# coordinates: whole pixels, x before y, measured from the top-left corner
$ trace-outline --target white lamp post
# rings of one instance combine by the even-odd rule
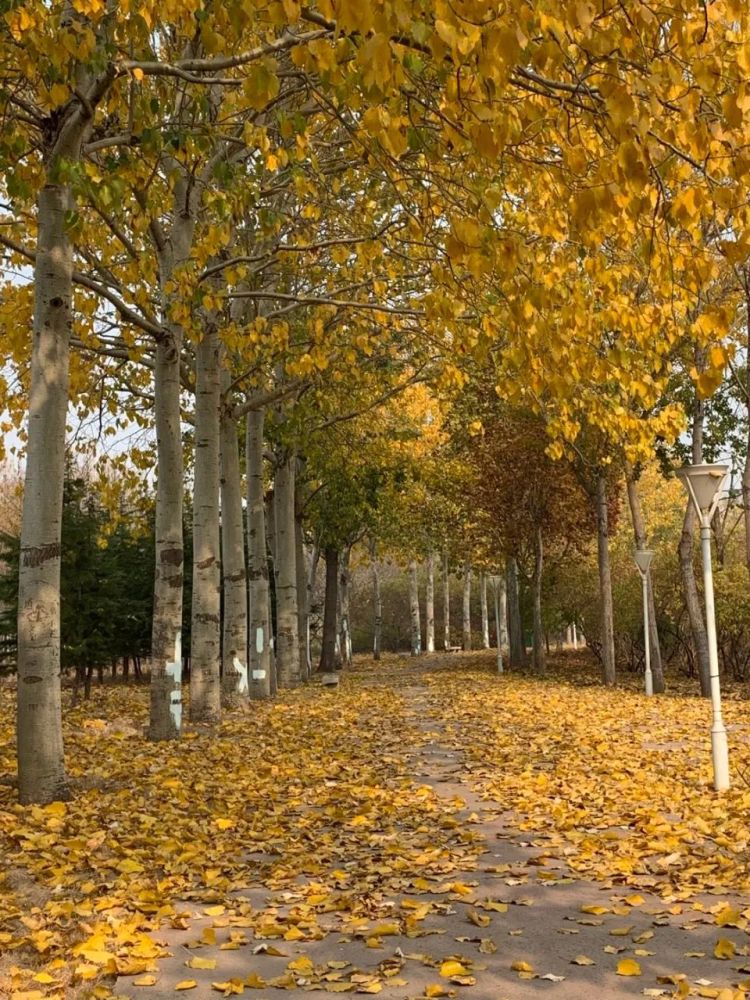
[[[647,696],[653,695],[653,679],[651,667],[648,589],[649,568],[654,554],[650,549],[637,549],[633,555],[642,580],[645,664],[645,692]]]
[[[728,789],[730,784],[727,735],[722,716],[711,554],[711,523],[729,467],[725,464],[698,464],[677,469],[676,473],[686,487],[700,520],[706,620],[709,660],[710,691],[713,717],[711,733],[714,786],[717,792]]]

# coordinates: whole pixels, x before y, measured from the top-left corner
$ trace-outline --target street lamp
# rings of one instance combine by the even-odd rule
[[[728,464],[697,464],[676,470],[676,474],[686,488],[700,520],[707,637],[708,642],[710,691],[713,717],[711,733],[714,786],[717,791],[727,790],[730,786],[727,734],[722,717],[711,554],[711,522],[729,468]]]
[[[647,549],[637,549],[633,555],[642,580],[643,602],[644,639],[645,659],[645,692],[647,696],[653,695],[653,677],[651,668],[650,651],[649,616],[648,587],[648,579],[649,569],[654,553]]]

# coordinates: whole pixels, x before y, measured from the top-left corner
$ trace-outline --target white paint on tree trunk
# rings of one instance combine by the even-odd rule
[[[267,671],[263,669],[257,669],[252,671],[252,679],[257,681],[264,680],[267,674]]]
[[[262,626],[258,626],[256,629],[256,642],[255,646],[257,654],[262,654],[264,650],[264,630]],[[263,675],[265,676],[265,671],[263,671]],[[256,673],[254,670],[254,675]]]
[[[238,676],[237,691],[239,694],[243,695],[247,693],[249,688],[248,683],[248,670],[247,665],[243,664],[236,655],[233,660],[233,667]]]

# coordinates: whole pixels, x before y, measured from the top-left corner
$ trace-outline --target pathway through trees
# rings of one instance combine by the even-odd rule
[[[230,718],[215,738],[196,728],[167,750],[141,741],[135,729],[145,723],[146,691],[100,690],[88,711],[107,711],[109,720],[85,717],[80,706],[69,716],[72,774],[85,770],[75,803],[26,810],[0,805],[3,837],[3,989],[62,996],[62,983],[82,997],[98,981],[98,996],[167,998],[185,990],[195,997],[244,994],[271,999],[278,988],[404,998],[461,994],[474,1000],[514,1000],[546,993],[558,1000],[666,995],[735,996],[718,990],[749,980],[748,879],[741,807],[750,799],[747,789],[732,792],[720,814],[710,787],[704,728],[694,729],[706,706],[699,699],[668,698],[654,708],[639,695],[491,673],[491,654],[360,664],[335,693],[308,688]],[[728,704],[737,758],[749,757],[740,704]]]

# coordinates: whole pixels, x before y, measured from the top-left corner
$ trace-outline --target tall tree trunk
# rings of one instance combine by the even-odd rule
[[[276,550],[275,557],[276,589],[276,627],[277,639],[275,647],[278,687],[291,688],[298,686],[301,680],[297,592],[295,500],[296,456],[290,455],[283,460],[277,468],[274,481],[274,498]]]
[[[155,566],[151,661],[150,713],[149,737],[153,740],[169,740],[179,738],[182,722],[182,661],[181,646],[184,563],[183,523],[183,451],[180,398],[183,329],[170,319],[170,308],[178,291],[168,290],[177,267],[188,260],[192,246],[199,196],[198,190],[184,174],[177,180],[172,201],[172,223],[170,237],[158,251],[159,277],[164,333],[156,343],[154,377],[154,406],[157,447],[157,488],[155,509]]]
[[[248,646],[249,686],[250,697],[254,699],[270,698],[272,687],[270,645],[270,598],[266,541],[265,507],[263,465],[264,409],[247,412],[246,421],[247,518],[249,598],[250,608]]]
[[[463,574],[463,593],[462,616],[462,648],[466,651],[471,650],[472,643],[471,622],[471,581],[472,571],[470,563],[465,563]]]
[[[420,656],[422,651],[421,642],[421,629],[417,566],[416,560],[411,560],[408,567],[409,575],[409,586],[411,651],[412,656]]]
[[[447,651],[450,647],[450,580],[448,552],[445,548],[443,556],[443,598],[444,620],[444,649]]]
[[[487,577],[485,571],[480,571],[479,577],[480,595],[481,622],[482,630],[482,645],[484,649],[490,649],[489,624],[488,608],[487,599]]]
[[[499,617],[496,621],[496,644],[499,649],[508,648],[507,607],[507,582],[505,574],[500,573],[495,579],[495,587],[497,594],[496,598],[498,606]]]
[[[533,579],[533,667],[536,673],[543,674],[546,668],[545,647],[545,639],[542,615],[543,549],[543,540],[541,527],[537,526],[535,530],[534,541],[534,553],[535,557]]]
[[[382,627],[382,601],[381,597],[379,567],[376,554],[376,545],[373,539],[370,543],[370,559],[373,589],[374,628],[373,629],[373,658],[380,661],[381,655]]]
[[[650,658],[653,682],[654,693],[664,693],[665,687],[653,587],[650,571],[647,578],[647,591],[649,626]],[[647,540],[645,527],[636,480],[632,467],[628,465],[626,469],[626,484],[636,548],[641,549],[647,548]]]
[[[183,568],[183,462],[180,417],[180,365],[182,338],[181,331],[173,330],[157,342],[154,373],[155,387],[155,417],[157,444],[157,489],[155,509],[155,546],[156,552],[152,632],[150,705],[150,724],[149,735],[152,740],[171,740],[179,737],[182,723],[182,662],[181,647]]]
[[[688,497],[678,551],[684,597],[689,619],[693,644],[697,658],[701,695],[710,698],[710,671],[708,641],[705,623],[694,570],[694,532],[696,521],[696,514],[691,500]],[[703,460],[703,425],[705,409],[705,403],[696,397],[693,408],[691,456],[693,464],[700,464]]]
[[[223,660],[222,693],[225,704],[230,705],[247,697],[249,692],[248,651],[248,593],[243,524],[242,493],[237,425],[229,410],[225,399],[221,416],[221,528],[224,610],[222,652]],[[221,388],[226,392],[229,386],[229,373],[224,371]]]
[[[295,518],[295,555],[298,615],[298,624],[300,671],[301,678],[306,681],[310,678],[310,629],[309,625],[310,607],[303,523],[301,511],[297,510]]]
[[[34,267],[34,300],[25,479],[19,559],[17,683],[17,743],[19,796],[21,803],[45,803],[66,798],[69,792],[64,762],[61,712],[60,589],[61,539],[70,340],[73,321],[73,253],[67,218],[73,207],[73,195],[60,170],[80,163],[82,146],[90,132],[95,111],[105,97],[115,77],[114,66],[101,47],[94,62],[107,67],[97,79],[92,78],[83,64],[75,66],[75,92],[64,113],[46,117],[42,165],[47,174],[37,199],[36,252]],[[97,44],[110,44],[110,29],[104,20],[97,34]],[[66,6],[63,19],[70,21],[71,8]]]
[[[508,559],[506,572],[507,588],[508,613],[509,649],[509,662],[512,667],[523,667],[525,662],[525,647],[523,637],[523,629],[520,608],[520,603],[518,579],[518,568],[516,559],[512,557]]]
[[[336,655],[338,592],[339,564],[339,551],[337,547],[331,546],[326,546],[324,551],[326,570],[323,631],[321,657],[319,668],[321,672],[327,673],[334,671],[339,665]]]
[[[604,683],[609,686],[616,684],[616,673],[612,589],[609,550],[609,537],[607,487],[606,473],[600,471],[597,475],[596,490],[597,540],[601,619],[602,667]]]
[[[503,645],[501,639],[502,632],[501,617],[501,604],[500,599],[501,577],[495,576],[493,580],[494,611],[495,619],[495,636],[497,671],[503,673],[503,657],[502,653]],[[502,582],[503,592],[503,597],[505,594],[504,579]]]
[[[426,631],[425,636],[427,653],[435,653],[435,621],[434,598],[434,578],[435,554],[431,549],[428,553],[426,563],[426,590],[425,605]]]
[[[60,621],[60,582],[61,532],[69,374],[69,348],[72,319],[72,287],[73,255],[65,218],[72,205],[68,186],[47,183],[39,194],[37,252],[34,270],[34,308],[27,451],[19,565],[17,731],[19,794],[21,803],[45,803],[69,797],[64,761],[61,713]]]
[[[746,454],[742,477],[742,494],[745,541],[745,559],[746,567],[750,572],[750,268],[745,267],[743,274],[743,280],[746,315],[746,338],[745,347],[746,355],[745,376],[743,389],[745,398],[745,414],[747,421],[746,444]]]
[[[340,554],[339,563],[339,590],[338,594],[339,622],[339,650],[343,663],[348,666],[352,664],[352,647],[350,613],[350,603],[351,573],[350,568],[351,546],[346,546]]]
[[[221,403],[218,332],[209,325],[196,349],[195,455],[193,519],[193,570],[190,689],[190,716],[193,721],[216,724],[221,716],[221,625],[219,492],[220,488],[220,411]]]

